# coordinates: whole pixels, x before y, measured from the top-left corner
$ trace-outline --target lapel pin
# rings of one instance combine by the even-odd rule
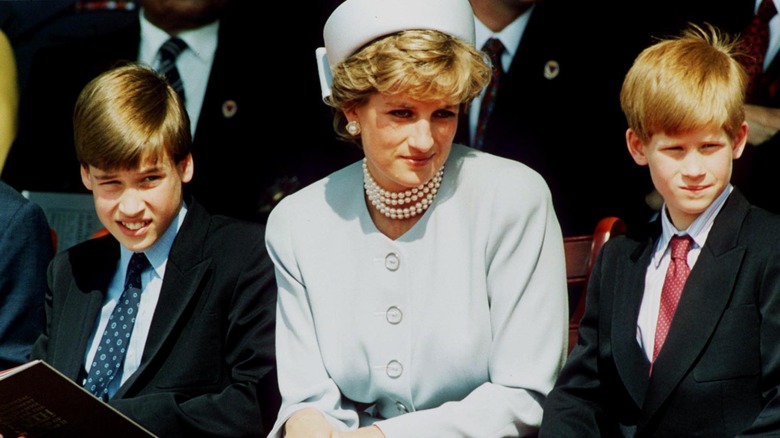
[[[560,67],[557,61],[553,60],[548,60],[544,67],[544,77],[549,80],[551,80],[557,77],[560,71]]]
[[[231,118],[236,114],[237,110],[237,103],[233,100],[228,100],[223,103],[222,108],[222,112],[224,117],[227,118]]]

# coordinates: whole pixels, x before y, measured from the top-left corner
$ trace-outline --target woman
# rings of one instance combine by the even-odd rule
[[[568,315],[562,238],[545,181],[522,164],[452,144],[460,109],[474,98],[488,81],[489,68],[473,44],[473,15],[467,0],[346,0],[329,18],[324,31],[328,64],[332,66],[332,91],[327,83],[322,87],[328,103],[337,109],[336,123],[341,134],[359,141],[366,158],[284,199],[270,215],[266,237],[278,281],[277,359],[283,405],[271,437],[363,436],[368,437],[505,437],[533,433],[541,422],[542,404],[565,359]]]
[[[2,170],[14,139],[17,131],[17,124],[19,97],[17,78],[17,67],[13,49],[5,33],[0,30],[0,113],[3,117],[0,117],[0,170]]]

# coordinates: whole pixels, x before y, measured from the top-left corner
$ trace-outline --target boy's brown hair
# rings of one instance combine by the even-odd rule
[[[129,63],[112,69],[100,75],[87,84],[78,97],[73,118],[76,153],[82,166],[91,165],[100,169],[133,169],[148,161],[154,162],[168,155],[177,164],[190,153],[192,142],[188,115],[178,95],[162,76],[149,67],[135,63]]]
[[[739,42],[708,24],[703,27],[692,24],[679,37],[662,40],[642,51],[627,74],[622,87],[620,98],[622,108],[630,128],[634,130],[641,141],[647,143],[654,133],[678,134],[706,127],[722,127],[730,138],[736,138],[744,118],[744,103],[747,75],[737,59],[739,55]]]

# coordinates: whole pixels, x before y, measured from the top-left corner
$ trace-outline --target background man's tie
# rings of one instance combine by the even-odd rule
[[[760,92],[760,78],[763,72],[763,66],[770,39],[769,28],[769,21],[778,12],[772,0],[763,0],[758,9],[756,14],[742,36],[743,49],[745,53],[743,64],[749,77],[747,93],[747,101],[752,102]]]
[[[493,111],[500,81],[503,71],[501,60],[502,53],[505,49],[502,43],[497,38],[489,38],[486,42],[482,49],[490,57],[492,64],[492,76],[481,102],[479,118],[474,139],[473,147],[479,149],[483,149],[484,135],[489,119]]]
[[[176,37],[172,37],[165,42],[159,49],[160,64],[159,65],[159,73],[165,76],[169,83],[181,97],[184,102],[185,96],[183,84],[179,71],[176,65],[176,60],[181,53],[188,47],[184,41]]]

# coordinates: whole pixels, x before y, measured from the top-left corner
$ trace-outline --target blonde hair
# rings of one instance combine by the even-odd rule
[[[660,132],[677,134],[708,127],[720,127],[732,138],[736,137],[744,118],[744,103],[747,80],[746,73],[737,59],[740,55],[738,41],[708,24],[703,27],[691,24],[679,37],[663,40],[642,51],[625,77],[620,96],[621,105],[629,126],[643,142],[647,142],[653,134]]]
[[[77,157],[83,166],[91,165],[106,170],[135,168],[147,161],[154,162],[168,155],[177,164],[191,152],[191,139],[189,118],[179,96],[163,77],[149,67],[134,63],[129,63],[105,72],[88,83],[79,95],[73,116],[74,136]]]
[[[343,111],[365,104],[373,93],[394,95],[403,93],[416,100],[433,100],[444,99],[459,104],[469,104],[489,81],[491,71],[484,54],[476,50],[473,46],[445,33],[432,30],[405,30],[373,41],[339,64],[334,68],[332,92],[328,103],[337,110],[334,117],[334,127],[341,138],[352,139],[344,130]]]
[[[11,147],[17,133],[19,97],[19,92],[17,78],[17,66],[13,48],[6,34],[0,29],[0,170],[2,170]]]

